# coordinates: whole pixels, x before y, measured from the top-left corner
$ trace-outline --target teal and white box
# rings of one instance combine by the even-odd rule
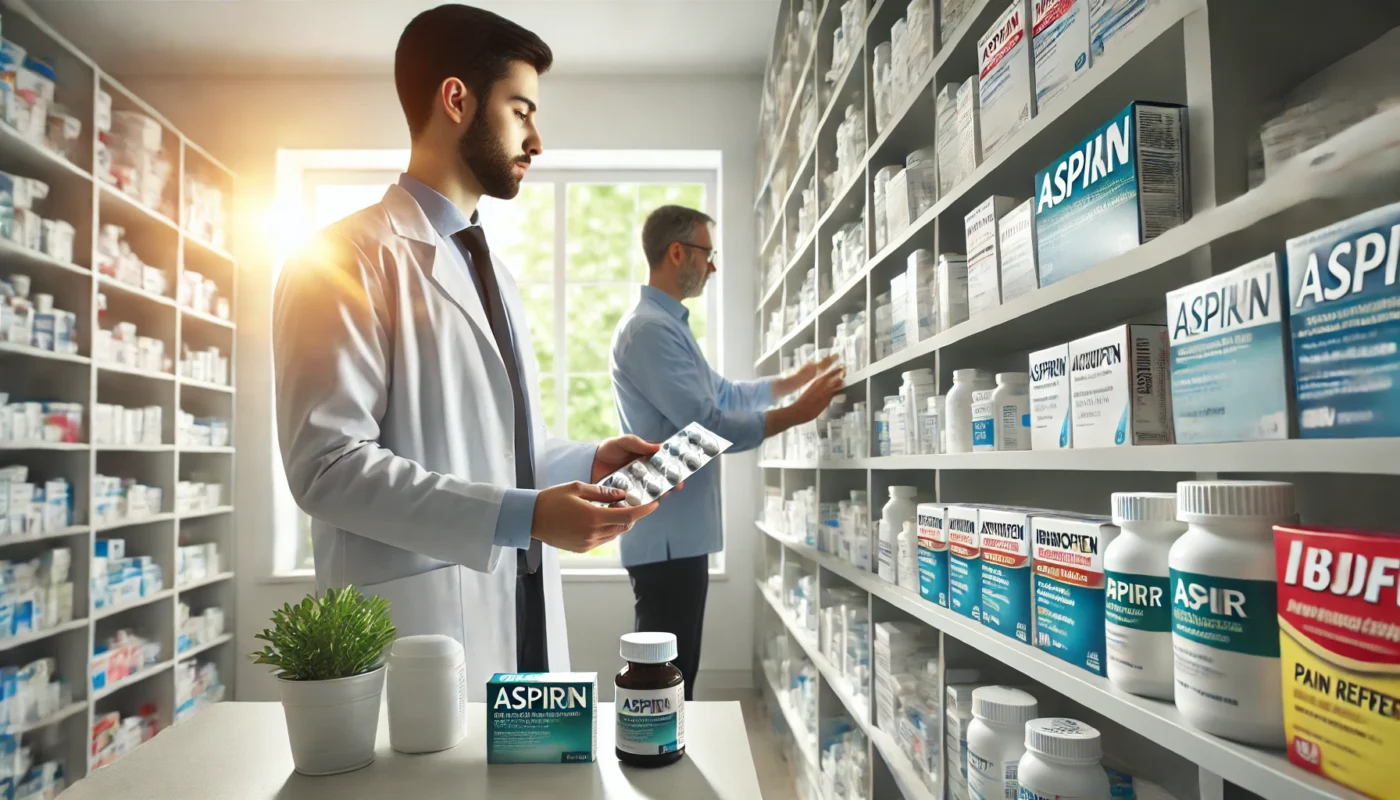
[[[1088,0],[1033,0],[1032,29],[1037,113],[1044,113],[1050,102],[1075,80],[1087,73],[1091,65],[1089,49],[1090,42]]]
[[[1035,176],[1036,198],[1035,223],[1040,286],[1047,286],[1126,252],[1185,222],[1190,216],[1188,176],[1186,167],[1187,111],[1183,106],[1135,101]]]
[[[1035,96],[1031,58],[1030,16],[1028,0],[1013,0],[978,43],[979,57],[978,103],[980,111],[981,154],[984,160],[989,158],[1024,124],[1035,115]]]
[[[1299,428],[1302,438],[1400,437],[1400,279],[1400,207],[1400,203],[1382,207],[1286,242],[1290,293],[1289,324],[1291,331]]]
[[[1031,445],[1033,450],[1069,449],[1073,446],[1073,430],[1071,410],[1071,387],[1069,367],[1069,344],[1063,344],[1029,354],[1029,400],[1031,408]]]
[[[1031,529],[1031,514],[1025,510],[983,507],[979,509],[978,535],[981,558],[981,620],[983,624],[1008,637],[1026,644],[1032,644],[1031,559],[1030,541]]]
[[[946,528],[947,506],[934,503],[919,503],[916,508],[916,518],[918,545],[919,592],[922,598],[945,608],[949,607],[948,589],[949,585],[949,548]]]
[[[1115,52],[1119,42],[1156,8],[1161,6],[1160,0],[1088,0],[1090,46],[1094,59],[1101,58],[1107,53]]]
[[[487,736],[488,764],[549,763],[593,763],[597,757],[597,673],[497,673],[487,683]]]
[[[949,606],[953,611],[977,621],[981,621],[981,572],[980,547],[978,533],[978,508],[969,506],[947,506],[946,522],[949,550]]]
[[[1230,271],[1167,294],[1171,397],[1175,442],[1184,444],[1285,439],[1289,434],[1288,385],[1280,271],[1277,257],[1271,254]]]
[[[1068,514],[1032,517],[1032,551],[1034,576],[1035,644],[1039,649],[1098,675],[1104,675],[1106,656],[1105,633],[1105,580],[1103,554],[1120,529],[1102,518]]]

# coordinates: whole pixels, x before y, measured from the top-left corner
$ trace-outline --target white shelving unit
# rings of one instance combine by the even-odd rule
[[[1400,109],[1383,113],[1336,137],[1324,149],[1288,164],[1251,192],[1247,180],[1249,140],[1299,83],[1400,23],[1400,6],[1361,0],[1341,0],[1321,30],[1307,0],[1163,0],[1045,110],[1027,121],[994,155],[876,250],[872,204],[875,173],[936,142],[934,95],[945,85],[962,82],[977,73],[977,42],[1008,4],[1005,0],[975,0],[956,29],[913,32],[937,43],[932,61],[882,130],[874,127],[872,53],[907,11],[905,0],[868,0],[854,62],[829,83],[833,33],[841,23],[841,0],[814,0],[815,24],[799,30],[800,0],[783,0],[768,77],[770,94],[760,126],[757,263],[778,268],[756,270],[756,330],[764,331],[772,313],[795,303],[807,270],[815,268],[820,279],[816,311],[754,347],[757,374],[776,375],[803,345],[829,346],[842,315],[864,310],[873,324],[873,302],[916,249],[965,253],[964,216],[988,196],[1032,197],[1033,176],[1134,100],[1182,103],[1189,109],[1188,161],[1194,214],[1187,222],[1130,251],[995,308],[847,375],[847,401],[864,401],[872,412],[898,390],[904,370],[932,368],[941,394],[949,389],[953,369],[1025,371],[1027,353],[1128,322],[1163,322],[1167,292],[1283,248],[1286,240],[1400,198]],[[1291,765],[1283,752],[1242,746],[1194,730],[1170,704],[1124,694],[1103,679],[994,632],[759,523],[758,653],[779,633],[816,668],[820,685],[818,731],[833,719],[848,719],[867,735],[872,773],[869,793],[875,798],[942,798],[945,763],[931,792],[896,740],[878,727],[865,700],[875,687],[854,688],[764,579],[780,575],[787,590],[794,571],[815,576],[817,588],[853,587],[866,595],[871,622],[920,621],[936,632],[942,668],[978,668],[987,680],[1032,686],[1043,712],[1076,716],[1103,729],[1108,749],[1181,798],[1259,797],[1283,800],[1360,799],[1358,794]],[[922,500],[1027,506],[1106,514],[1113,490],[1171,491],[1177,481],[1201,478],[1266,478],[1292,481],[1302,521],[1393,530],[1387,500],[1400,490],[1400,439],[1291,441],[822,460],[766,459],[759,462],[759,481],[785,498],[814,487],[819,503],[834,503],[864,489],[875,521],[892,485],[916,485]],[[836,168],[835,131],[851,104],[864,110],[868,145],[858,173],[828,193],[822,179]],[[866,260],[855,276],[831,285],[832,237],[864,211]],[[810,144],[797,139],[803,85],[816,83],[819,126]],[[797,237],[802,188],[816,174],[816,229]],[[781,53],[806,53],[785,71]]]
[[[176,485],[184,479],[222,483],[226,504],[234,497],[235,448],[185,447],[179,441],[176,416],[179,411],[226,420],[232,433],[235,422],[234,389],[180,377],[178,367],[182,350],[216,347],[230,359],[229,377],[235,376],[236,324],[182,306],[175,297],[158,295],[96,272],[98,231],[108,223],[122,226],[132,247],[144,261],[165,271],[172,296],[186,273],[195,272],[215,282],[236,313],[237,261],[228,251],[208,245],[186,229],[186,177],[195,176],[220,186],[231,209],[235,175],[41,20],[22,0],[0,2],[5,36],[56,70],[57,100],[82,122],[81,142],[72,162],[0,124],[0,170],[48,183],[51,193],[35,207],[45,219],[62,219],[76,227],[74,263],[68,264],[0,239],[0,278],[17,272],[31,277],[33,293],[53,294],[56,307],[77,313],[79,355],[61,355],[11,343],[0,343],[0,389],[14,400],[50,400],[81,403],[85,408],[81,443],[0,444],[0,465],[25,464],[32,479],[67,478],[74,493],[73,527],[40,535],[0,537],[0,559],[29,559],[57,545],[72,549],[75,620],[60,627],[0,641],[0,666],[19,666],[42,657],[56,658],[59,675],[73,688],[73,703],[52,716],[9,732],[32,736],[39,757],[61,759],[69,783],[88,773],[91,727],[96,716],[116,710],[126,716],[153,707],[161,729],[173,723],[176,704],[175,664],[191,658],[217,663],[222,683],[232,691],[238,660],[228,634],[177,655],[176,602],[188,602],[195,614],[212,605],[223,608],[228,630],[235,625],[235,586],[229,571],[186,586],[176,586],[177,546],[216,542],[224,565],[234,564],[236,512],[232,506],[176,513]],[[161,210],[150,209],[94,175],[97,152],[94,124],[98,89],[110,94],[114,111],[141,111],[159,122],[163,148],[175,162]],[[125,538],[128,554],[152,556],[163,569],[166,590],[121,607],[94,609],[89,585],[91,557],[96,539]],[[93,646],[125,627],[161,644],[161,662],[97,692],[91,692],[89,670]],[[162,339],[177,368],[170,372],[152,372],[92,361],[94,332],[118,322],[134,322],[141,334]],[[97,402],[163,408],[161,445],[132,446],[93,445],[89,436],[92,408]],[[164,509],[151,516],[96,526],[92,489],[97,474],[125,477],[163,489]]]

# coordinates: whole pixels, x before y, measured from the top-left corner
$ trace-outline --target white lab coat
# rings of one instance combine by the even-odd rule
[[[410,194],[392,185],[381,202],[324,230],[283,267],[276,291],[273,335],[278,431],[288,483],[297,502],[312,518],[318,590],[352,584],[388,599],[400,635],[442,633],[464,644],[469,698],[480,701],[490,675],[516,669],[516,550],[494,546],[493,539],[504,490],[515,485],[512,391],[479,294]],[[537,369],[518,291],[507,270],[495,270],[515,336],[535,445],[537,484],[541,487],[588,478],[596,446],[548,439],[540,414]],[[568,670],[569,658],[557,552],[548,546],[542,550],[550,669]]]

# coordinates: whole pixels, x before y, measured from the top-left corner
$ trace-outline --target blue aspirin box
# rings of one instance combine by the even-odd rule
[[[1286,242],[1290,292],[1290,315],[1300,433],[1303,438],[1400,437],[1400,283],[1400,204],[1391,204]]]
[[[597,673],[503,673],[494,675],[487,683],[487,752],[489,764],[551,763],[591,763],[597,760]]]
[[[1168,331],[1170,343],[1171,400],[1176,443],[1201,443],[1285,439],[1289,433],[1288,390],[1281,276],[1277,257],[1271,254],[1233,270],[1167,294]]]
[[[1035,227],[1042,288],[1126,252],[1187,220],[1190,215],[1188,177],[1185,165],[1185,143],[1187,139],[1187,111],[1183,106],[1134,102],[1071,150],[1036,175]]]
[[[919,503],[916,508],[918,556],[919,591],[922,598],[945,608],[949,606],[948,590],[949,582],[949,546],[945,523],[947,515],[947,506],[934,503]]]

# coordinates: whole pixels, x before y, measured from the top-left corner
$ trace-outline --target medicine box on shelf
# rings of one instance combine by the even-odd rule
[[[1031,55],[1030,14],[1028,0],[1012,0],[998,19],[978,42],[979,58],[979,74],[978,97],[980,112],[982,159],[988,159],[1024,124],[1035,115],[1035,96]]]
[[[1105,583],[1103,554],[1120,529],[1103,519],[1069,514],[1037,516],[1032,519],[1035,625],[1035,643],[1039,649],[1098,675],[1105,673]]]
[[[1183,106],[1135,101],[1089,135],[1081,143],[1036,174],[1036,243],[1041,287],[1049,285],[1130,250],[1183,223],[1190,215],[1185,146],[1187,135],[1187,111]]]
[[[1073,446],[1077,449],[1129,445],[1169,444],[1173,442],[1171,423],[1170,394],[1167,383],[1169,349],[1165,325],[1124,325],[1074,341],[1069,346]]]
[[[1053,99],[1067,89],[1072,82],[1087,73],[1091,65],[1089,49],[1089,7],[1091,0],[1033,0],[1032,30],[1037,114],[1043,114]]]

